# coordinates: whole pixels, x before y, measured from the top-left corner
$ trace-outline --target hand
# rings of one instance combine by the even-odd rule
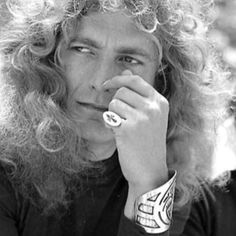
[[[168,101],[143,79],[137,75],[133,75],[130,71],[126,70],[119,76],[117,76],[108,81],[104,85],[104,89],[118,89],[109,105],[109,110],[114,112],[123,118],[121,126],[116,128],[112,128],[114,132],[121,168],[124,176],[127,180],[131,189],[139,194],[139,195],[161,185],[167,180],[166,149],[166,136],[169,110]]]

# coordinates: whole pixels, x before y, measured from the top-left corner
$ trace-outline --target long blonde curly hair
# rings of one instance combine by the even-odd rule
[[[224,87],[227,75],[222,69],[213,47],[207,39],[207,30],[211,19],[207,17],[207,13],[212,5],[211,1],[203,0],[77,0],[8,0],[7,5],[9,13],[9,22],[2,28],[0,36],[1,71],[0,78],[0,160],[7,173],[12,184],[34,203],[36,199],[40,199],[41,206],[46,209],[54,208],[59,205],[67,203],[67,195],[74,182],[79,183],[79,173],[88,172],[94,165],[88,161],[87,155],[92,155],[86,147],[86,143],[80,137],[79,127],[68,114],[66,104],[68,93],[64,75],[58,61],[58,46],[61,38],[68,38],[73,32],[79,19],[91,11],[115,11],[126,9],[133,15],[137,26],[153,35],[158,40],[162,52],[161,65],[157,70],[155,87],[169,100],[170,108],[167,138],[167,159],[169,168],[178,170],[176,208],[180,207],[196,194],[199,186],[199,179],[208,177],[211,163],[211,155],[214,142],[214,132],[217,120],[222,114],[225,102]]]

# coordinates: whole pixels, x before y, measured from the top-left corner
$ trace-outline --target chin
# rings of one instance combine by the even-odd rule
[[[102,124],[98,122],[89,122],[87,123],[82,125],[81,132],[82,130],[82,138],[88,141],[88,142],[105,143],[112,141],[114,141],[114,135],[111,129],[105,127],[103,123]]]

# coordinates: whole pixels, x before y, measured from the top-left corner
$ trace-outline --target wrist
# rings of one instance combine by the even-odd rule
[[[158,172],[158,176],[154,178],[155,177],[147,176],[149,177],[146,176],[142,178],[140,178],[138,182],[129,182],[128,184],[129,186],[127,199],[124,211],[125,216],[129,218],[130,219],[134,219],[134,207],[136,199],[145,193],[146,193],[161,186],[167,182],[168,180],[168,170],[166,167],[166,171],[163,167],[162,171]]]
[[[153,234],[162,233],[168,230],[170,226],[172,217],[172,213],[174,202],[174,198],[176,178],[176,171],[170,171],[170,180],[160,187],[146,193],[136,199],[134,213],[134,220],[136,224],[142,227],[148,233]]]
[[[153,189],[157,188],[161,186],[168,181],[169,177],[167,165],[158,170],[152,171],[152,174],[150,170],[148,173],[142,173],[140,174],[140,178],[138,178],[134,181],[128,181],[129,189],[129,193],[135,197],[136,198],[145,193]]]

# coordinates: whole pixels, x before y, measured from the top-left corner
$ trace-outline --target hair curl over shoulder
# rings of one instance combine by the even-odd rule
[[[42,205],[46,208],[52,208],[62,203],[66,204],[67,195],[71,180],[76,180],[77,173],[85,171],[92,167],[85,157],[90,154],[80,136],[80,130],[68,113],[66,103],[68,95],[67,87],[59,61],[57,48],[60,44],[60,38],[66,38],[72,34],[78,20],[91,11],[118,11],[124,9],[128,10],[134,17],[138,27],[156,38],[161,48],[161,66],[157,68],[156,87],[169,101],[170,109],[167,138],[167,158],[169,167],[178,170],[176,207],[180,206],[187,202],[197,191],[200,178],[209,176],[211,163],[211,153],[214,143],[214,132],[217,119],[222,115],[225,100],[224,87],[227,75],[223,70],[211,44],[207,38],[207,31],[210,20],[206,14],[212,6],[212,2],[207,0],[79,0],[10,0],[6,2],[11,17],[9,22],[2,30],[0,40],[0,50],[2,58],[0,85],[0,140],[1,162],[11,175],[12,181],[15,185],[19,184],[22,192],[34,202],[34,195],[30,194],[33,187],[42,201]]]

